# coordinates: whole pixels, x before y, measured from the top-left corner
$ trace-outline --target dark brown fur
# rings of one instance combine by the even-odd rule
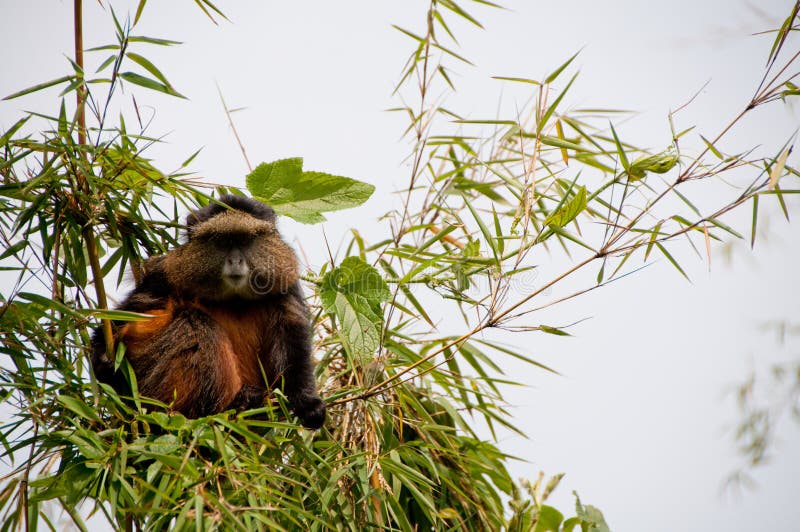
[[[204,416],[233,408],[261,407],[269,388],[282,385],[294,411],[306,427],[319,428],[325,420],[325,406],[317,392],[311,357],[309,317],[300,286],[296,256],[278,234],[273,210],[259,201],[235,196],[224,196],[220,201],[224,206],[212,204],[187,216],[187,242],[163,256],[150,258],[146,263],[143,278],[119,309],[149,314],[154,317],[144,321],[114,323],[114,340],[126,344],[126,356],[134,371],[141,394],[169,404],[172,409],[190,417]],[[125,383],[106,354],[100,329],[93,334],[93,366],[96,377],[125,392]]]

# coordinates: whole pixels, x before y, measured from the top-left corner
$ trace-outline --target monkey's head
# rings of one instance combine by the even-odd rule
[[[219,203],[213,203],[187,215],[187,242],[163,257],[162,264],[168,280],[183,297],[217,301],[234,300],[254,300],[274,294],[287,292],[299,278],[297,258],[291,249],[281,238],[277,230],[275,213],[270,207],[256,200],[239,196],[227,195],[220,198]]]

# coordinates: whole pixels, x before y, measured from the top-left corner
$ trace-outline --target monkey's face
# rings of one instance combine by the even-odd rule
[[[170,282],[185,296],[218,301],[242,299],[253,300],[265,297],[270,294],[286,292],[298,279],[296,257],[288,245],[283,242],[272,222],[259,219],[240,211],[226,211],[189,228],[189,239],[187,243],[167,254],[165,258],[165,270]]]

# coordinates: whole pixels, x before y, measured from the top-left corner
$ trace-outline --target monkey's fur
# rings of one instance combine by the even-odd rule
[[[220,412],[232,408],[240,409],[262,406],[269,388],[281,385],[295,413],[307,428],[318,429],[325,420],[325,405],[317,392],[311,356],[311,335],[308,311],[299,282],[297,257],[277,233],[275,213],[269,206],[252,199],[227,194],[218,201],[226,206],[213,203],[187,215],[187,242],[162,256],[149,258],[145,265],[143,278],[118,309],[154,315],[146,321],[113,322],[114,343],[125,342],[125,354],[135,373],[140,393],[170,405],[172,409],[192,418]],[[122,392],[128,387],[107,354],[102,332],[99,328],[92,337],[92,364],[97,378]]]

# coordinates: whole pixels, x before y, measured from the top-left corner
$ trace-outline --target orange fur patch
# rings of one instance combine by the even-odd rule
[[[174,305],[173,301],[169,299],[166,308],[160,309],[150,309],[146,313],[154,317],[141,321],[129,322],[120,328],[119,337],[127,346],[129,354],[135,357],[138,346],[149,341],[172,322]]]
[[[225,333],[224,341],[221,346],[221,351],[230,351],[226,353],[221,353],[221,359],[231,359],[235,362],[237,371],[242,383],[256,386],[263,385],[264,380],[259,362],[259,356],[261,351],[265,328],[269,326],[263,312],[251,310],[245,313],[223,308],[207,308],[195,303],[195,306],[207,314],[222,327]]]

